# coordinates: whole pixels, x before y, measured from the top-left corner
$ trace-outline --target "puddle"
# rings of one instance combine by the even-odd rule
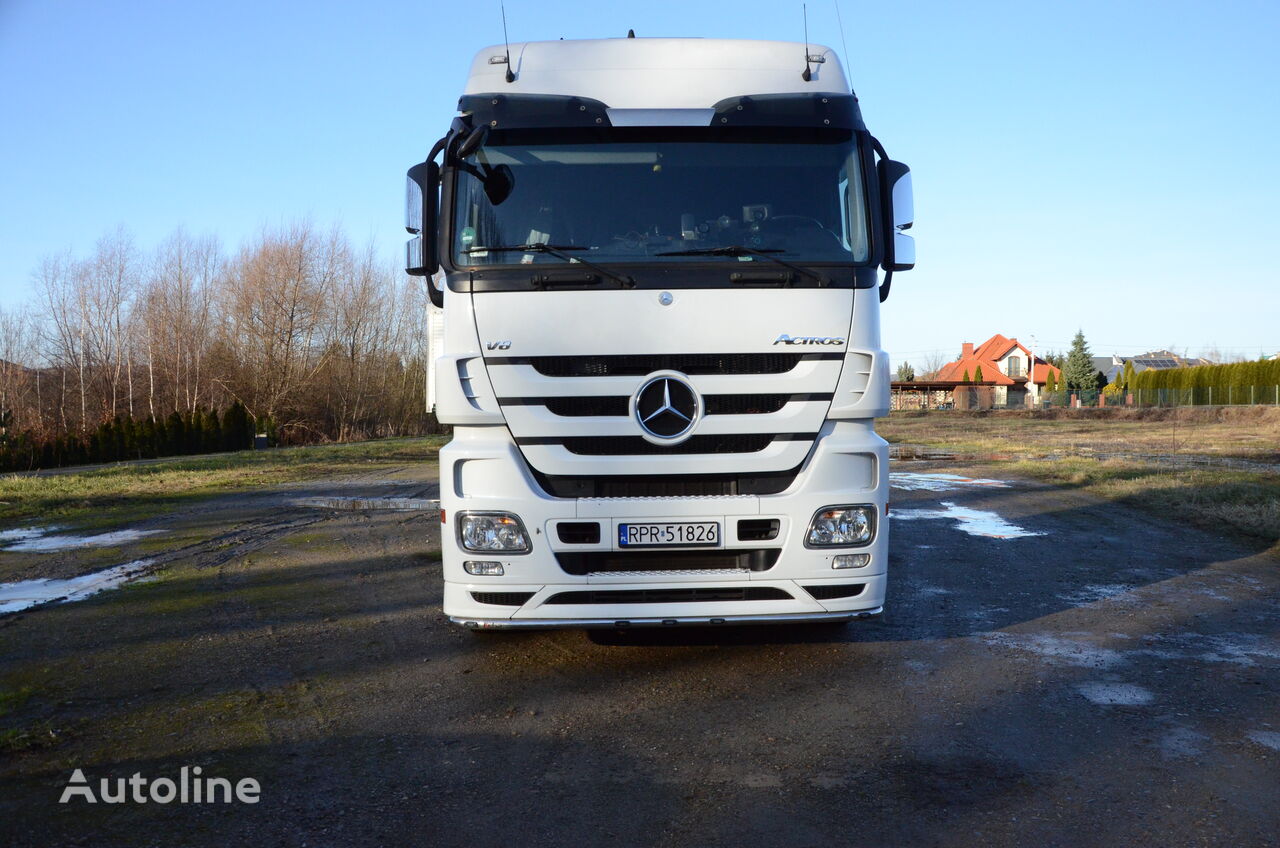
[[[78,577],[67,579],[39,579],[0,584],[0,614],[17,612],[39,604],[55,601],[67,602],[81,600],[104,590],[117,587],[138,577],[155,560],[145,559],[135,561]]]
[[[50,552],[89,547],[106,547],[119,545],[158,533],[158,531],[123,530],[85,536],[67,535],[47,535],[60,528],[54,527],[45,528],[26,528],[0,533],[0,550],[11,552]]]
[[[955,521],[958,529],[971,535],[999,539],[1011,539],[1045,535],[1044,533],[1027,530],[1007,521],[994,512],[973,509],[942,501],[942,509],[894,509],[891,514],[892,520],[947,519]]]
[[[1092,703],[1099,705],[1138,706],[1149,704],[1154,700],[1154,696],[1149,690],[1133,684],[1106,682],[1092,682],[1079,684],[1076,688],[1079,693]]]
[[[941,492],[954,491],[969,487],[998,488],[1008,488],[1011,484],[999,480],[968,477],[954,474],[939,473],[890,472],[890,486],[895,489],[906,491],[922,491]]]
[[[316,508],[348,510],[438,511],[441,502],[437,499],[336,497],[314,497],[295,500],[294,505]]]

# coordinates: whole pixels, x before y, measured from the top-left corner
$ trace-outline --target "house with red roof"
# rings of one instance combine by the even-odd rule
[[[1038,402],[1050,372],[1054,372],[1055,382],[1062,384],[1062,371],[1038,357],[1016,339],[997,334],[978,346],[968,342],[963,344],[960,358],[942,367],[934,379],[940,381],[965,383],[991,388],[991,403],[996,406],[1020,407]]]

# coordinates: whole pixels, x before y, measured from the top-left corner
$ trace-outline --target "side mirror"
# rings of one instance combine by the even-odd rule
[[[454,156],[459,160],[465,159],[477,150],[484,142],[488,138],[489,128],[487,125],[482,125],[468,134],[465,138],[458,146]]]
[[[417,236],[406,243],[406,273],[416,276],[429,276],[438,270],[439,260],[437,253],[438,234],[437,227],[439,199],[440,169],[434,161],[426,161],[410,168],[407,174],[406,191],[406,231]]]
[[[884,255],[882,266],[888,271],[903,271],[913,269],[915,262],[915,251],[914,238],[902,232],[912,227],[914,220],[912,185],[909,167],[900,162],[885,159],[877,163],[883,209],[882,219],[884,223]]]

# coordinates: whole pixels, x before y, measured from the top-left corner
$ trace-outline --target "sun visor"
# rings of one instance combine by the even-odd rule
[[[558,95],[508,95],[496,94],[465,95],[459,100],[458,111],[470,117],[473,127],[487,125],[494,129],[610,126],[607,106],[595,99]]]
[[[724,99],[715,104],[712,126],[826,127],[853,130],[866,130],[864,125],[856,97],[848,93],[827,93],[747,95]]]

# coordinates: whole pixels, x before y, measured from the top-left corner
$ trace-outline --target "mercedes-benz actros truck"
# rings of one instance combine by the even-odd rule
[[[778,41],[631,38],[517,43],[486,48],[475,57],[450,130],[409,173],[407,271],[426,277],[433,305],[431,403],[453,438],[439,454],[445,614],[468,628],[631,626],[851,620],[883,611],[888,568],[888,456],[873,420],[889,411],[889,366],[880,341],[880,309],[893,275],[914,263],[909,173],[869,134],[836,54],[829,48]]]

